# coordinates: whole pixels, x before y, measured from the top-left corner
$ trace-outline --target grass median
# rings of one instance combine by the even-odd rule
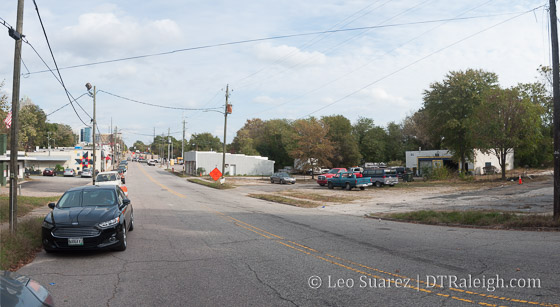
[[[304,200],[285,197],[283,196],[267,194],[250,194],[247,196],[255,198],[269,201],[284,204],[306,208],[313,208],[317,207],[321,205],[320,203],[313,202]]]
[[[0,232],[0,243],[2,247],[0,250],[0,270],[6,270],[15,271],[33,260],[37,252],[41,251],[41,229],[43,218],[37,217],[18,222],[17,231],[13,234],[7,230]]]
[[[36,208],[46,206],[50,202],[56,202],[61,196],[40,197],[18,196],[17,199],[17,216],[22,217]],[[0,223],[7,222],[9,218],[9,196],[0,196]]]
[[[546,228],[560,230],[560,221],[554,221],[551,215],[523,214],[519,214],[508,212],[486,211],[444,211],[422,210],[413,212],[382,214],[372,214],[369,216],[383,217],[403,221],[437,225],[454,225],[477,226],[492,227],[509,229],[526,228]]]
[[[207,180],[193,178],[191,179],[187,179],[187,181],[198,184],[217,189],[230,189],[235,188],[235,186],[226,182],[224,184],[220,184],[220,183],[216,181],[214,182],[207,181]]]

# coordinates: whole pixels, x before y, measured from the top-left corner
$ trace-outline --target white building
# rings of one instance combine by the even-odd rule
[[[406,151],[406,167],[414,170],[417,175],[421,175],[422,169],[430,167],[438,167],[445,166],[454,169],[464,169],[477,175],[484,174],[484,167],[495,166],[500,172],[501,169],[498,158],[492,154],[486,154],[478,150],[474,150],[474,161],[467,160],[465,167],[461,167],[457,162],[453,161],[451,153],[447,150],[424,150],[420,151]],[[506,170],[512,170],[514,166],[514,154],[513,152],[506,155]]]
[[[232,176],[239,175],[269,175],[273,174],[275,161],[270,160],[266,157],[256,156],[249,156],[242,154],[234,154],[226,153],[225,160],[225,168],[224,172],[228,175]],[[200,168],[204,169],[203,174],[208,174],[215,168],[221,171],[222,165],[223,153],[202,151],[190,151],[185,153],[185,162],[184,164],[186,173],[193,175],[199,175]]]

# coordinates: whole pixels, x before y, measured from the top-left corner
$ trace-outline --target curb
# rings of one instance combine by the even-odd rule
[[[493,230],[502,230],[525,231],[533,231],[537,232],[541,231],[552,232],[560,232],[560,227],[527,227],[519,228],[496,226],[480,226],[460,224],[439,223],[435,224],[424,223],[416,221],[404,220],[376,216],[372,216],[365,214],[364,215],[365,218],[376,219],[386,221],[414,224],[433,226],[453,227],[462,228],[474,229]]]

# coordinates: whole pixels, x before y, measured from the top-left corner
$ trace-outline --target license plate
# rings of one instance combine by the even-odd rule
[[[83,238],[69,238],[68,241],[68,245],[71,246],[83,246]]]

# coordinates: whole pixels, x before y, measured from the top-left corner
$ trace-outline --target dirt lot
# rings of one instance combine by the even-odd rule
[[[477,209],[535,213],[552,213],[553,199],[553,178],[550,172],[542,172],[525,178],[521,186],[516,180],[507,182],[479,180],[472,182],[425,182],[399,183],[396,187],[368,188],[364,191],[357,190],[347,191],[338,189],[330,190],[310,181],[293,185],[270,184],[267,180],[236,178],[228,181],[238,186],[237,192],[246,194],[257,193],[280,195],[295,194],[318,195],[337,198],[337,202],[331,202],[319,201],[319,206],[315,210],[324,210],[353,215],[362,215],[372,213],[382,213],[412,211],[425,209],[440,210],[470,210]]]

